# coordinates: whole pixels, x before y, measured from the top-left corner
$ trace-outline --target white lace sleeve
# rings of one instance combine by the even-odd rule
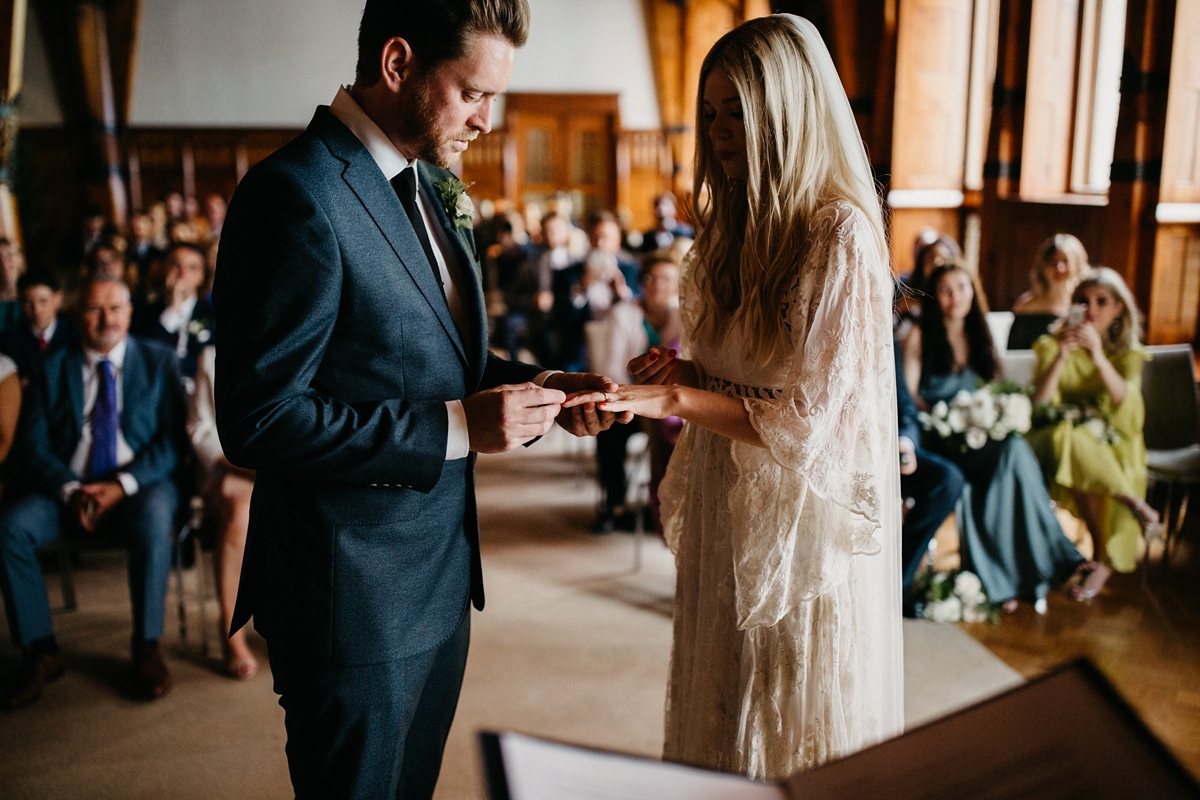
[[[881,503],[898,503],[898,464],[896,453],[896,404],[892,348],[890,272],[867,240],[868,230],[860,212],[842,203],[814,231],[814,245],[786,313],[794,345],[783,390],[777,399],[746,399],[750,419],[767,449],[734,442],[731,452],[739,471],[730,498],[732,519],[745,521],[733,535],[739,625],[743,628],[772,625],[797,604],[825,594],[845,580],[851,557],[880,553]]]

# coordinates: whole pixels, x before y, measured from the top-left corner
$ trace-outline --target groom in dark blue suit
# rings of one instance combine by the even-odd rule
[[[297,797],[431,797],[460,688],[469,637],[469,602],[484,606],[474,491],[474,453],[513,449],[545,433],[556,420],[577,435],[594,434],[615,420],[594,410],[592,391],[617,388],[598,376],[554,373],[488,355],[486,319],[466,188],[447,170],[473,138],[490,130],[492,103],[511,78],[514,50],[526,40],[530,16],[525,0],[367,0],[361,25],[356,83],[318,110],[304,135],[251,170],[233,197],[223,231],[214,295],[218,330],[216,390],[218,428],[229,461],[256,471],[250,528],[233,628],[254,617],[269,646],[272,671],[286,716],[288,761]]]

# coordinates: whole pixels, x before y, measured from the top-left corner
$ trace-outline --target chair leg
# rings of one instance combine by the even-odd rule
[[[73,568],[71,563],[72,549],[61,542],[58,548],[58,563],[64,610],[75,611],[77,607],[73,576]]]
[[[179,632],[181,643],[186,645],[187,637],[187,630],[186,611],[184,599],[184,588],[182,558],[182,542],[184,537],[177,537],[175,545],[174,560],[174,570],[176,578],[177,600],[177,609],[179,625]]]
[[[1164,521],[1164,547],[1162,569],[1164,577],[1169,567],[1170,555],[1182,531],[1188,508],[1190,493],[1190,487],[1184,485],[1182,489],[1182,495],[1179,508],[1175,515],[1174,525],[1169,524],[1169,521]]]

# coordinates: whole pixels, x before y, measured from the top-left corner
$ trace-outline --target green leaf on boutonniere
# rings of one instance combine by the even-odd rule
[[[456,228],[470,230],[473,226],[474,205],[467,193],[468,186],[456,177],[452,176],[437,182],[432,185],[437,192],[447,214]]]

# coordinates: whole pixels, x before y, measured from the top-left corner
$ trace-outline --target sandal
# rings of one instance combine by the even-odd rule
[[[1118,497],[1131,511],[1135,516],[1142,530],[1143,536],[1148,544],[1153,541],[1164,539],[1165,527],[1161,520],[1159,512],[1143,499],[1129,496]]]

